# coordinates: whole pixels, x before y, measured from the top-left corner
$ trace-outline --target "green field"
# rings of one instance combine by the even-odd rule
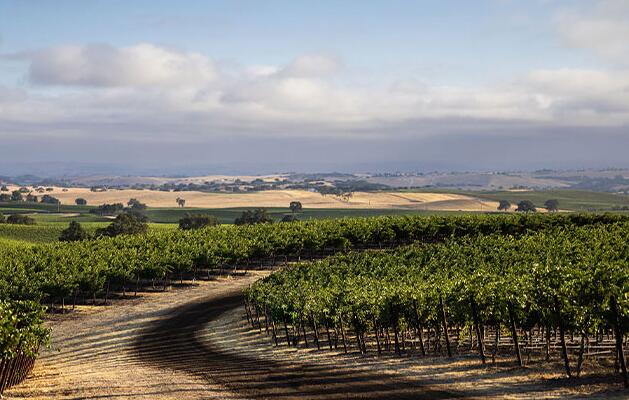
[[[614,211],[615,207],[629,206],[629,195],[617,194],[612,193],[562,189],[550,190],[510,191],[468,191],[448,189],[430,188],[423,189],[412,189],[403,191],[414,192],[450,193],[467,195],[495,201],[506,200],[515,206],[519,201],[526,200],[532,201],[538,208],[542,208],[545,201],[551,199],[555,199],[559,201],[560,209],[568,211]]]
[[[567,190],[554,190],[550,191],[524,191],[520,192],[508,191],[485,192],[476,194],[479,197],[492,200],[507,200],[515,205],[522,200],[530,200],[538,207],[543,207],[544,202],[549,199],[558,199],[561,210],[580,211],[611,211],[616,207],[629,206],[629,196],[618,194],[598,192]]]

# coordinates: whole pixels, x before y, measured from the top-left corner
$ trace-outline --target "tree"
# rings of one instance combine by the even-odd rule
[[[179,220],[179,228],[183,230],[189,230],[200,229],[209,226],[213,226],[218,225],[218,221],[216,217],[210,215],[204,214],[187,214]]]
[[[41,203],[50,204],[60,204],[60,200],[54,197],[47,194],[44,194],[41,199]]]
[[[302,205],[300,201],[291,201],[289,207],[293,214],[302,210]]]
[[[9,191],[8,187],[6,185],[2,185],[2,188],[1,186],[0,191],[7,192]]]
[[[4,193],[0,194],[0,202],[7,202],[11,201],[12,196],[8,194]]]
[[[517,212],[523,212],[527,213],[531,212],[535,212],[537,211],[535,205],[529,200],[523,200],[518,203],[518,205],[516,209]]]
[[[86,200],[83,198],[78,198],[76,199],[75,200],[75,204],[78,205],[83,206],[87,205],[87,200]]]
[[[178,197],[176,200],[176,201],[178,205],[178,206],[183,208],[185,205],[186,200],[182,198]]]
[[[26,215],[20,214],[13,214],[9,216],[8,216],[6,220],[7,223],[11,224],[30,225],[34,225],[36,221],[32,218]]]
[[[146,210],[147,206],[147,205],[134,198],[131,198],[127,203],[128,207],[132,210],[138,211],[142,211]]]
[[[507,211],[511,208],[511,204],[509,201],[505,200],[501,200],[500,199],[499,204],[497,209],[500,211]]]
[[[544,203],[544,207],[550,212],[554,212],[558,211],[559,207],[559,201],[555,199],[549,199]]]
[[[84,240],[89,238],[89,235],[77,221],[71,221],[69,225],[66,229],[61,232],[59,239],[61,241],[79,241]]]
[[[264,223],[270,223],[274,221],[268,214],[266,209],[258,208],[254,210],[247,210],[242,213],[240,217],[236,218],[235,223],[237,225],[255,224]]]
[[[113,204],[103,204],[99,206],[95,209],[91,209],[90,212],[91,213],[99,215],[114,215],[119,213],[123,211],[125,206],[121,203],[115,203]]]
[[[134,214],[124,213],[117,216],[109,226],[97,229],[96,234],[98,236],[105,236],[114,237],[120,235],[128,235],[141,234],[146,232],[148,228],[146,221],[146,219]]]
[[[23,197],[21,192],[18,190],[14,191],[13,190],[11,197],[11,201],[23,201]]]
[[[37,196],[32,194],[33,193],[29,193],[26,197],[26,201],[29,202],[38,202],[38,198]]]

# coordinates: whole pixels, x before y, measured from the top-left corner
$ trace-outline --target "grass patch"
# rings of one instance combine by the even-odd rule
[[[478,193],[477,196],[485,199],[496,200],[507,200],[514,205],[523,200],[531,200],[536,206],[541,208],[546,200],[553,199],[558,200],[560,209],[575,211],[611,211],[616,207],[629,206],[629,196],[618,194],[599,192],[567,190],[552,190],[547,191],[506,191],[486,192]]]
[[[526,200],[532,201],[538,208],[542,208],[545,201],[551,199],[555,199],[559,201],[560,209],[572,211],[613,211],[617,207],[629,206],[629,195],[611,193],[580,190],[559,189],[551,190],[509,191],[466,191],[453,189],[433,188],[423,188],[421,189],[400,190],[407,192],[448,193],[466,195],[483,199],[497,201],[502,200],[506,200],[515,206],[519,201]]]

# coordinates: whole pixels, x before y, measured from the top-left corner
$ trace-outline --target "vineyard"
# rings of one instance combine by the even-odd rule
[[[420,335],[426,335],[425,350],[441,348],[442,336],[449,352],[454,351],[449,341],[451,326],[459,330],[469,324],[468,313],[463,306],[473,298],[477,330],[491,332],[492,328],[511,325],[524,332],[524,340],[533,341],[531,330],[548,332],[562,322],[562,332],[579,335],[575,328],[587,333],[615,326],[622,331],[622,326],[613,322],[627,309],[626,288],[612,289],[624,282],[622,268],[627,258],[625,216],[568,214],[564,215],[494,215],[443,217],[399,217],[356,218],[247,226],[219,226],[197,231],[150,232],[140,236],[124,236],[78,242],[22,246],[9,241],[0,243],[0,297],[2,312],[0,319],[0,390],[26,377],[39,347],[46,344],[48,333],[42,324],[43,304],[51,310],[64,310],[79,303],[106,304],[113,293],[123,296],[145,288],[166,289],[173,279],[208,278],[218,271],[282,264],[303,259],[314,259],[345,251],[395,248],[413,243],[433,244],[428,246],[405,248],[398,253],[386,252],[352,254],[284,271],[255,287],[250,296],[256,310],[270,313],[269,323],[286,323],[305,331],[309,324],[339,328],[341,323],[353,328],[361,350],[367,351],[370,332],[380,332],[372,338],[380,345],[381,333],[393,329],[397,340],[396,351],[403,351],[412,326],[410,310],[419,312],[416,327]],[[530,302],[531,291],[540,289],[536,279],[558,288],[535,295],[540,299],[547,298],[548,305],[558,298],[554,311]],[[540,256],[546,251],[556,262],[549,271],[530,263],[535,254]],[[570,301],[585,289],[592,291],[591,311]],[[597,287],[574,286],[587,281],[587,277],[596,277]],[[437,317],[440,311],[446,334],[441,336]],[[275,290],[281,286],[293,284],[282,295]],[[574,282],[562,274],[568,269],[574,273]],[[595,245],[600,246],[600,252],[586,251]],[[596,257],[607,257],[603,268]],[[391,347],[388,333],[383,346]],[[508,304],[509,319],[501,307]],[[317,270],[329,268],[322,277]],[[530,236],[531,232],[554,232]],[[296,342],[295,336],[286,335],[289,341]],[[316,343],[321,338],[315,326]],[[341,335],[350,334],[342,325]],[[481,333],[479,337],[486,339],[490,333]]]
[[[557,227],[516,237],[492,234],[449,239],[437,244],[419,244],[381,252],[371,251],[340,255],[283,269],[257,283],[248,291],[247,316],[253,327],[271,334],[276,346],[280,344],[340,348],[346,353],[351,346],[362,353],[366,352],[451,356],[456,353],[475,352],[483,364],[501,354],[512,354],[516,363],[521,366],[534,359],[546,361],[561,359],[567,376],[580,375],[585,359],[607,361],[620,371],[627,388],[626,348],[625,333],[629,323],[629,223],[615,225],[576,227]]]

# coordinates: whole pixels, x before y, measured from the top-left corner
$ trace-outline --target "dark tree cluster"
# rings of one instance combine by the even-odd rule
[[[134,198],[131,198],[127,203],[128,209],[136,211],[143,211],[147,209],[147,205]]]
[[[501,200],[500,199],[499,204],[497,209],[500,211],[507,211],[511,208],[511,204],[509,201],[505,200]]]
[[[523,200],[518,203],[518,205],[516,209],[517,212],[523,212],[527,213],[531,212],[535,212],[537,211],[536,207],[532,201],[528,200]]]
[[[60,203],[59,199],[56,198],[47,194],[44,194],[41,199],[41,203],[48,204],[60,204]]]
[[[83,229],[79,222],[72,221],[66,229],[62,231],[60,235],[59,240],[68,242],[73,241],[79,241],[89,239],[90,237],[89,233]]]
[[[555,212],[559,210],[559,201],[555,199],[549,199],[544,203],[544,207],[550,212]]]
[[[20,214],[11,214],[13,215],[9,215],[6,219],[6,222],[10,224],[29,225],[33,225],[35,224],[35,220],[33,218],[26,215]]]
[[[90,214],[91,213],[103,216],[104,215],[114,215],[119,213],[123,211],[125,206],[121,203],[114,203],[112,204],[103,204],[94,209],[90,210]]]
[[[218,225],[218,221],[216,217],[210,215],[204,214],[187,214],[179,220],[179,228],[183,230],[192,230],[199,229],[210,226],[214,226]]]
[[[247,210],[242,213],[240,217],[236,218],[235,223],[237,225],[244,225],[266,223],[272,223],[273,221],[272,217],[268,215],[267,210],[262,208],[258,208],[254,210]]]
[[[148,226],[146,217],[136,215],[136,214],[123,213],[116,217],[108,227],[97,229],[96,234],[98,236],[106,236],[113,237],[121,235],[130,235],[146,233]]]
[[[289,205],[290,210],[294,213],[302,211],[303,207],[301,202],[299,201],[291,201]]]

